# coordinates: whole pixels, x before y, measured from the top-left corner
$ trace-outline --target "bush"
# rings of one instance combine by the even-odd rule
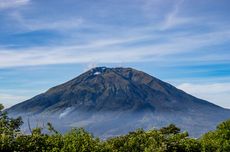
[[[4,107],[0,103],[0,151],[3,152],[178,152],[230,152],[230,120],[223,122],[217,126],[216,130],[209,132],[205,134],[199,139],[190,138],[187,132],[180,132],[180,128],[179,128],[172,124],[159,130],[155,129],[147,131],[140,129],[122,136],[115,137],[102,141],[92,135],[86,131],[82,128],[73,129],[65,134],[61,134],[55,130],[51,123],[47,123],[47,129],[51,132],[48,134],[43,134],[43,128],[37,128],[33,129],[32,133],[28,135],[22,134],[20,131],[20,127],[22,124],[21,118],[12,119],[7,116],[7,113],[2,111]]]

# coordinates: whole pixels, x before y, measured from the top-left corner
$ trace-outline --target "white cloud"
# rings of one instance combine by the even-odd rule
[[[4,88],[6,89],[1,88],[0,91],[0,103],[2,103],[6,109],[7,108],[8,108],[18,103],[22,102],[35,96],[42,92],[44,92],[47,90],[45,89],[21,89],[23,88],[17,89],[8,89]],[[36,85],[36,82],[33,82],[33,85]],[[30,82],[28,81],[28,83],[32,83]]]
[[[75,110],[71,107],[66,108],[59,116],[59,119],[61,119],[65,117],[67,115],[72,111]]]
[[[0,0],[0,9],[12,8],[25,5],[29,3],[31,1],[29,0]]]
[[[89,63],[85,69],[84,67],[84,72],[85,72],[93,68],[97,67],[97,64],[92,62],[93,63]]]
[[[76,28],[84,22],[83,18],[78,18],[74,17],[66,19],[57,19],[56,17],[47,19],[43,19],[37,18],[27,19],[19,12],[14,11],[9,14],[10,18],[14,20],[14,22],[16,22],[18,27],[23,28],[21,29],[32,31],[44,29],[47,30],[51,29],[55,30],[62,31],[69,29]]]
[[[159,0],[145,0],[147,1],[143,2],[143,8],[146,13],[146,15],[149,19],[150,18],[157,20],[153,23],[158,26],[159,30],[166,30],[171,29],[177,27],[181,25],[192,23],[199,23],[197,18],[194,18],[190,16],[184,16],[183,12],[181,10],[183,7],[184,0],[163,0],[165,1]],[[158,20],[156,19],[157,17],[158,19]]]
[[[188,93],[193,95],[202,99],[204,99],[213,103],[221,106],[226,108],[230,108],[230,83],[221,83],[203,84],[198,84],[184,83],[179,85],[178,84],[177,88],[181,89],[187,92]]]
[[[118,39],[119,38],[107,39],[102,39],[94,40],[82,45],[72,44],[42,47],[37,47],[18,49],[0,49],[0,68],[23,66],[43,65],[54,64],[77,63],[118,63],[146,61],[150,60],[152,61],[165,60],[165,56],[193,51],[200,51],[202,47],[223,43],[230,40],[230,31],[224,31],[214,32],[195,35],[179,35],[174,37],[157,44],[136,46],[131,45],[127,47],[125,44],[135,43],[147,38],[151,40],[151,37],[145,36],[129,37]],[[199,59],[202,60],[214,59],[216,62],[215,54],[210,57],[206,57],[206,59],[202,55]],[[227,59],[225,54],[222,55],[218,53],[218,59],[224,58]],[[165,34],[158,37],[160,38],[167,39]],[[198,58],[195,58],[196,62]]]
[[[171,9],[172,7],[173,5],[174,7],[175,2],[178,2],[175,0],[163,0],[165,1],[159,0],[145,0],[143,1],[141,0],[141,2],[140,6],[144,12],[145,13],[144,15],[148,18],[153,19],[160,18],[167,13],[167,11]]]
[[[1,103],[3,104],[5,108],[9,108],[10,106],[14,106],[13,105],[18,103],[24,101],[30,97],[22,96],[14,95],[10,94],[0,93],[0,103]]]
[[[190,18],[182,17],[178,16],[179,14],[180,8],[183,2],[183,0],[179,0],[181,1],[177,1],[174,6],[174,7],[166,16],[161,25],[161,30],[164,30],[169,29],[176,26],[188,23],[191,23],[193,20]]]

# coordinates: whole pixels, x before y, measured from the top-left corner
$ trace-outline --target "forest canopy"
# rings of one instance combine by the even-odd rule
[[[95,137],[82,128],[75,128],[64,134],[62,134],[55,130],[51,123],[47,124],[48,133],[44,133],[42,128],[35,128],[31,130],[31,134],[23,134],[20,129],[20,127],[23,123],[21,118],[9,118],[6,112],[3,111],[4,107],[0,103],[0,151],[3,152],[230,152],[230,120],[220,123],[215,130],[209,132],[197,139],[190,137],[189,136],[188,132],[181,132],[180,128],[179,128],[173,124],[159,129],[154,129],[146,131],[142,129],[138,129],[133,132],[129,132],[128,134],[103,140]]]

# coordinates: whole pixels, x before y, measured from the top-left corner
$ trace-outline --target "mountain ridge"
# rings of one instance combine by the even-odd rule
[[[117,134],[123,133],[120,128],[124,128],[122,122],[126,122],[134,128],[139,127],[147,128],[156,126],[157,127],[169,123],[182,123],[182,128],[194,131],[194,135],[196,136],[207,129],[211,129],[212,127],[202,128],[198,126],[206,126],[210,125],[214,126],[219,122],[230,117],[230,110],[221,107],[201,99],[192,96],[181,90],[146,73],[130,68],[116,68],[96,67],[63,84],[51,88],[44,93],[12,107],[7,110],[11,115],[42,116],[52,116],[52,121],[63,121],[66,126],[77,127],[82,126],[87,128],[91,131],[99,134],[103,131],[111,133],[111,130],[117,130],[113,132]],[[104,128],[97,133],[98,127]],[[127,124],[125,127],[125,131],[129,131]],[[189,123],[194,124],[194,126],[192,124],[189,129]],[[111,124],[118,127],[114,128]],[[191,122],[189,121],[195,120],[195,122]],[[191,126],[195,127],[193,130]]]

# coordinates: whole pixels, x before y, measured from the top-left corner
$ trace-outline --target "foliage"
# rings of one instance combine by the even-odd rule
[[[12,146],[15,145],[14,140],[20,133],[20,127],[22,124],[23,123],[21,118],[20,117],[15,119],[13,118],[9,118],[6,112],[3,112],[4,107],[1,103],[0,105],[0,151],[8,152],[9,151],[13,151],[14,147]]]
[[[160,130],[163,134],[167,135],[172,134],[176,134],[180,133],[180,128],[176,127],[174,124],[170,124],[169,126],[161,128]]]
[[[193,138],[189,137],[188,132],[181,132],[179,128],[172,124],[168,126],[162,128],[158,130],[154,129],[147,131],[142,130],[144,129],[138,129],[125,135],[111,138],[106,140],[101,140],[95,137],[86,131],[82,128],[73,129],[65,134],[61,134],[55,130],[51,123],[46,124],[49,131],[49,133],[44,133],[43,128],[34,128],[30,134],[22,134],[20,131],[20,127],[22,124],[21,118],[8,118],[7,113],[2,111],[4,107],[0,103],[0,151],[5,152],[77,152],[230,152],[230,120],[223,122],[217,126],[216,130],[208,132],[198,139]]]
[[[230,120],[227,120],[227,121],[220,123],[217,127],[215,131],[211,131],[203,135],[203,136],[200,140],[200,141],[202,144],[202,150],[205,151],[223,152],[230,152]]]

